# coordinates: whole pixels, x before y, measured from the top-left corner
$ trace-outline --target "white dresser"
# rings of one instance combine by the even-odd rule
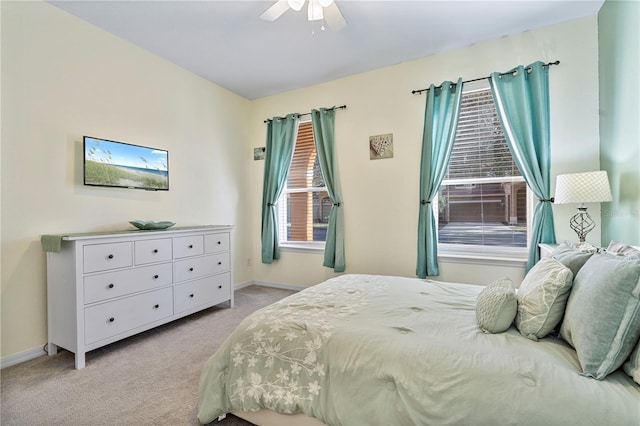
[[[58,247],[47,252],[48,328],[48,354],[55,355],[59,346],[75,353],[75,368],[80,369],[85,367],[85,353],[113,342],[226,301],[232,308],[234,301],[231,248],[231,226],[202,226],[154,231],[127,231],[107,233],[75,234],[42,237],[52,241],[59,237]]]

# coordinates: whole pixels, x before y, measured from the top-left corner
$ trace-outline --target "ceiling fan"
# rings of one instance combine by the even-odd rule
[[[345,27],[347,23],[333,0],[308,0],[308,21],[325,21],[332,30],[337,31]],[[273,22],[281,16],[288,10],[300,11],[307,0],[279,0],[263,13],[260,18],[266,21]]]

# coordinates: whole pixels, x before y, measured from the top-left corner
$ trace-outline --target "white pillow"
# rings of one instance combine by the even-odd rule
[[[548,257],[542,259],[528,272],[519,288],[517,296],[517,305],[516,326],[522,335],[535,341],[546,336],[556,327],[562,318],[573,281],[573,274],[570,269],[554,258]]]
[[[624,364],[623,368],[624,372],[632,378],[636,383],[640,384],[640,342],[638,342],[628,361]]]
[[[515,289],[512,282],[509,278],[503,278],[490,284],[483,289],[478,296],[476,304],[476,316],[478,324],[482,332],[487,333],[500,333],[506,331],[512,324],[516,314],[517,308],[517,302]]]
[[[612,253],[617,255],[626,256],[640,257],[640,251],[632,246],[612,240],[607,248],[607,252]]]

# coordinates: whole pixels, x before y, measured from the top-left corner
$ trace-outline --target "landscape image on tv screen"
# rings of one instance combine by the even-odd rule
[[[84,141],[84,185],[134,188],[152,190],[169,190],[168,169],[168,151],[85,136]]]

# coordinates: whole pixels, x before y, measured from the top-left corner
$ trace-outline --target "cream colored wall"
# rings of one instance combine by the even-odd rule
[[[43,2],[1,2],[2,35],[2,190],[1,235],[2,269],[1,273],[2,357],[40,348],[46,341],[46,297],[45,256],[39,245],[40,234],[125,229],[131,219],[171,220],[180,225],[211,224],[242,224],[245,207],[246,127],[245,117],[250,107],[250,102]],[[169,150],[170,191],[162,192],[84,187],[82,183],[82,135],[89,135]],[[235,256],[243,259],[248,239],[244,227],[238,226],[235,235]],[[236,267],[236,283],[250,279],[245,269]]]
[[[550,69],[552,164],[552,176],[565,172],[598,169],[598,108],[597,17],[589,17],[488,42],[299,90],[254,101],[251,125],[251,147],[264,146],[266,130],[263,119],[295,112],[306,112],[313,108],[347,104],[347,109],[336,113],[336,144],[344,200],[347,273],[365,273],[415,276],[419,164],[425,97],[412,95],[410,91],[459,77],[470,79],[486,76],[495,71],[506,71],[515,66],[541,60],[546,62],[560,60],[561,64]],[[251,267],[254,280],[302,285],[311,285],[335,275],[330,269],[322,267],[322,254],[282,252],[281,259],[268,266],[260,262],[261,198],[264,161],[252,161],[249,167],[249,214],[245,220],[251,236],[251,250],[244,261]],[[491,279],[507,276],[518,282],[523,278],[523,267],[501,267],[441,262],[441,280],[487,284]],[[394,158],[369,161],[368,136],[393,132]],[[573,213],[573,206],[554,206],[558,240],[576,240],[575,234],[568,228],[568,219]],[[594,208],[589,211],[599,219],[599,210]]]
[[[39,2],[0,2],[2,54],[1,233],[1,357],[39,349],[46,340],[45,257],[39,247],[40,234],[122,229],[130,219],[174,220],[180,224],[235,223],[235,283],[251,280],[290,284],[312,285],[334,275],[330,269],[322,267],[321,255],[286,252],[273,266],[260,264],[260,205],[264,162],[251,160],[253,147],[265,146],[265,118],[316,107],[347,104],[347,110],[337,112],[336,136],[345,207],[347,242],[347,272],[414,276],[420,145],[425,97],[411,95],[411,90],[460,76],[467,80],[538,60],[562,60],[561,65],[551,69],[552,146],[553,174],[598,168],[597,29],[595,17],[537,30],[251,102],[207,82],[47,4]],[[159,193],[120,189],[90,188],[82,186],[81,147],[83,134],[163,148],[170,151],[171,191]],[[483,283],[506,275],[519,282],[523,269],[441,262],[442,280]],[[368,136],[389,132],[394,134],[394,159],[369,161]],[[574,208],[555,206],[558,239],[575,239],[566,223]]]

